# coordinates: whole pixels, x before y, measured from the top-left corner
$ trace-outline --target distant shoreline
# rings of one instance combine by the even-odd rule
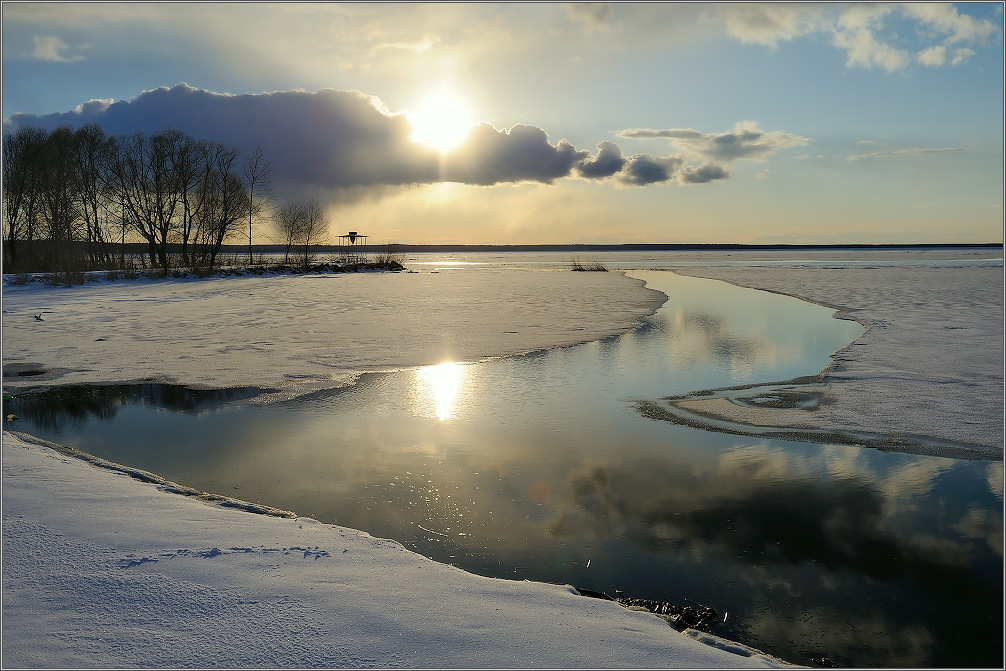
[[[848,244],[764,244],[760,245],[705,243],[646,243],[600,244],[572,243],[568,244],[411,244],[393,243],[359,245],[355,249],[363,252],[386,251],[389,245],[397,252],[532,252],[631,251],[748,251],[831,250],[884,250],[901,249],[918,250],[933,249],[1004,248],[1004,243],[915,243],[901,244],[895,243],[873,244],[858,243]],[[286,248],[281,245],[253,245],[253,252],[282,252]],[[247,253],[248,245],[224,245],[220,253]],[[317,253],[337,252],[341,247],[327,245],[313,248]]]

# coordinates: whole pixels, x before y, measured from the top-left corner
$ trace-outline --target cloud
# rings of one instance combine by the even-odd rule
[[[765,132],[752,122],[741,122],[734,125],[733,130],[722,133],[704,133],[688,128],[653,129],[649,128],[635,128],[617,132],[617,137],[635,140],[669,140],[677,153],[667,158],[655,158],[649,154],[638,154],[627,159],[618,177],[620,182],[637,186],[667,182],[675,178],[679,184],[703,184],[728,178],[730,174],[725,166],[738,160],[762,161],[779,150],[808,144],[810,140],[801,136],[779,131]],[[598,145],[598,162],[602,157],[602,146]]]
[[[684,184],[698,184],[725,179],[729,177],[729,172],[721,166],[713,164],[707,164],[697,168],[686,167],[681,170],[679,177],[679,181]]]
[[[951,65],[956,67],[967,63],[975,53],[973,49],[964,47],[950,50],[944,45],[937,45],[926,49],[916,54],[916,60],[920,63],[928,67],[938,67],[943,65],[948,61],[948,52]]]
[[[390,112],[378,98],[355,91],[325,89],[315,92],[301,90],[237,95],[212,92],[183,84],[146,91],[130,101],[91,100],[68,112],[41,116],[17,114],[4,121],[5,134],[29,125],[49,129],[97,122],[110,137],[175,128],[196,138],[215,141],[247,153],[260,146],[271,165],[277,195],[336,192],[347,198],[379,193],[390,187],[450,182],[482,186],[526,182],[549,184],[568,176],[634,186],[671,183],[700,184],[729,178],[725,163],[740,159],[760,160],[782,147],[806,143],[806,139],[786,133],[761,131],[753,124],[738,124],[733,132],[709,134],[691,130],[623,131],[623,137],[665,137],[680,145],[681,154],[665,157],[642,154],[625,157],[616,143],[599,141],[596,156],[561,139],[553,144],[544,129],[522,123],[503,130],[484,122],[472,128],[463,147],[445,155],[412,140],[413,130],[407,114]]]
[[[878,158],[925,154],[964,151],[964,148],[913,148],[909,149],[898,150],[887,152],[876,152],[858,155],[849,156],[847,160],[851,161],[860,160],[866,158]]]
[[[441,42],[441,38],[434,34],[426,34],[421,40],[412,42],[389,42],[378,44],[371,51],[376,52],[384,50],[393,50],[411,52],[415,54],[420,54],[430,50],[432,47]]]
[[[540,128],[519,124],[508,130],[497,130],[490,124],[482,123],[473,130],[463,150],[447,160],[444,174],[447,180],[470,184],[489,185],[504,182],[532,181],[551,183],[556,179],[570,175],[572,169],[589,156],[589,152],[577,150],[565,140],[561,140],[554,146],[548,143],[547,134]]]
[[[965,63],[975,54],[974,50],[967,48],[954,49],[951,61],[952,66],[958,66]]]
[[[677,157],[655,158],[648,154],[641,154],[630,157],[626,162],[624,169],[619,173],[618,178],[621,183],[637,186],[642,186],[655,183],[664,183],[670,181],[682,164],[683,160]]]
[[[33,40],[35,48],[30,57],[46,61],[70,63],[84,60],[83,56],[77,55],[70,57],[64,56],[61,52],[70,48],[63,40],[55,36],[34,36]]]
[[[681,185],[700,184],[727,179],[731,175],[726,166],[738,160],[764,161],[768,156],[784,148],[806,145],[811,140],[797,135],[779,131],[765,132],[753,122],[739,122],[731,132],[706,133],[691,129],[658,129],[638,128],[619,131],[616,136],[628,139],[665,139],[670,141],[677,153],[669,157],[657,159],[648,154],[637,155],[629,158],[618,178],[623,184],[640,185],[666,182],[676,178]]]
[[[598,151],[597,156],[593,158],[588,157],[580,162],[577,166],[578,173],[587,178],[602,178],[611,176],[621,171],[626,162],[619,147],[614,143],[607,141],[603,141],[597,144]]]
[[[847,52],[847,67],[859,66],[868,69],[879,67],[889,72],[903,69],[911,61],[907,50],[896,48],[877,40],[870,28],[858,28],[851,30],[835,32],[833,38],[834,45],[843,49]]]
[[[961,42],[974,43],[983,43],[1000,31],[997,26],[986,19],[977,19],[969,15],[961,15],[952,3],[937,3],[905,3],[901,9],[907,16],[915,18],[925,27],[938,34],[945,35],[945,44],[956,44]]]
[[[94,121],[113,136],[139,132],[152,133],[172,126],[196,138],[216,141],[246,152],[260,145],[271,164],[277,185],[314,186],[329,189],[394,186],[450,181],[482,185],[526,181],[548,183],[565,176],[590,155],[561,140],[553,146],[542,129],[521,125],[502,131],[484,123],[473,130],[465,147],[443,161],[438,152],[411,140],[413,130],[406,115],[388,112],[379,99],[359,92],[324,89],[317,92],[293,91],[240,95],[215,93],[181,84],[145,92],[130,101],[92,100],[70,112],[38,116],[17,114],[4,122],[4,132],[34,124],[49,129],[65,124],[77,127]]]
[[[936,45],[919,52],[916,56],[918,62],[928,67],[938,67],[943,65],[946,61],[946,47],[941,45]]]
[[[760,161],[781,149],[809,144],[809,139],[797,135],[778,131],[767,132],[760,130],[754,122],[739,122],[732,131],[720,133],[704,133],[690,129],[668,129],[664,130],[644,129],[629,129],[618,132],[617,136],[625,138],[646,139],[666,138],[670,140],[676,149],[688,155],[693,155],[708,161],[727,162],[744,159]]]
[[[607,32],[614,17],[614,12],[611,3],[578,2],[563,4],[567,16],[570,20],[582,23],[586,32]]]
[[[966,63],[975,53],[971,47],[985,43],[1002,30],[989,20],[962,14],[951,3],[861,3],[853,4],[795,3],[735,3],[718,5],[716,14],[729,35],[745,43],[759,44],[775,50],[781,42],[820,35],[829,38],[832,44],[846,53],[846,67],[877,68],[890,72],[901,71],[914,61],[928,67],[940,67],[948,61],[954,66]],[[910,50],[897,45],[906,43],[909,39],[885,25],[892,16],[895,21],[914,24],[917,43],[914,59]]]
[[[787,41],[819,31],[825,21],[827,8],[823,5],[811,4],[785,4],[744,3],[718,7],[728,34],[746,43],[754,43],[776,49],[780,41]]]

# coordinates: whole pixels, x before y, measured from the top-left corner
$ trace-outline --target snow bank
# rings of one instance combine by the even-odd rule
[[[688,401],[688,408],[731,420],[759,425],[923,437],[996,449],[1001,456],[1003,445],[1003,267],[899,266],[866,267],[837,262],[822,267],[696,267],[675,269],[680,274],[728,281],[737,285],[787,294],[837,309],[839,318],[856,320],[868,329],[861,337],[833,356],[834,363],[821,375],[822,404],[813,412],[744,407],[719,399]]]
[[[3,436],[3,654],[4,667],[318,667],[753,668],[786,666],[778,660],[718,637],[682,635],[652,614],[627,610],[612,602],[578,596],[571,587],[479,577],[412,553],[396,542],[306,518],[288,519],[255,514],[170,493],[166,488],[95,466],[5,432]]]
[[[628,331],[660,306],[667,297],[620,273],[522,272],[488,269],[414,273],[360,273],[259,277],[221,277],[201,280],[119,281],[65,288],[30,285],[3,288],[4,384],[8,389],[30,385],[133,381],[146,378],[212,387],[251,386],[293,389],[298,393],[352,381],[361,372],[416,367],[450,361],[473,361],[586,342]],[[42,375],[16,377],[19,371],[45,371]]]

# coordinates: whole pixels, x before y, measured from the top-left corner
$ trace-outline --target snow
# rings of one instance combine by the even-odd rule
[[[302,517],[254,514],[244,502],[183,495],[187,489],[132,469],[102,467],[29,437],[3,432],[3,662],[5,667],[543,667],[746,668],[787,666],[784,662],[713,635],[674,631],[659,617],[579,595],[569,586],[479,577],[412,553],[396,542]],[[64,290],[31,285],[4,288],[3,347],[6,391],[26,386],[155,378],[190,384],[275,386],[293,393],[352,380],[359,372],[504,355],[582,342],[628,330],[663,301],[663,296],[618,273],[499,272],[309,276],[98,284]],[[45,374],[17,378],[16,372],[31,369]]]
[[[205,280],[115,281],[61,289],[38,284],[5,287],[3,311],[4,363],[41,364],[49,373],[22,379],[6,377],[6,387],[87,382],[125,382],[148,378],[217,387],[234,386],[276,387],[299,392],[352,382],[360,372],[392,370],[455,361],[471,361],[581,343],[630,330],[662,304],[666,296],[618,273],[518,272],[496,269],[472,271],[221,277]]]
[[[822,373],[821,384],[806,388],[825,394],[820,407],[812,412],[742,407],[721,399],[687,402],[690,409],[701,409],[715,416],[756,425],[800,427],[836,431],[924,437],[994,450],[1002,457],[1004,405],[1003,368],[1003,268],[994,266],[884,266],[864,267],[839,260],[824,267],[717,267],[677,269],[680,274],[723,280],[742,286],[787,294],[837,309],[836,317],[858,321],[867,329],[862,336],[832,356],[833,364]],[[930,453],[954,455],[953,447],[930,449]]]

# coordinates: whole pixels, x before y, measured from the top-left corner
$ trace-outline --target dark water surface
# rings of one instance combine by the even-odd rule
[[[712,631],[800,664],[825,655],[842,666],[1002,666],[1002,464],[887,453],[865,448],[761,439],[700,431],[642,417],[633,402],[716,387],[791,379],[820,372],[833,353],[863,333],[860,325],[831,318],[832,311],[791,298],[658,271],[632,272],[669,296],[663,307],[632,333],[575,347],[473,364],[450,362],[410,371],[363,375],[354,386],[275,403],[257,390],[194,391],[153,385],[74,388],[16,398],[4,405],[20,416],[15,428],[197,488],[274,506],[401,541],[422,554],[484,575],[572,584],[597,591],[712,606],[729,617]]]

